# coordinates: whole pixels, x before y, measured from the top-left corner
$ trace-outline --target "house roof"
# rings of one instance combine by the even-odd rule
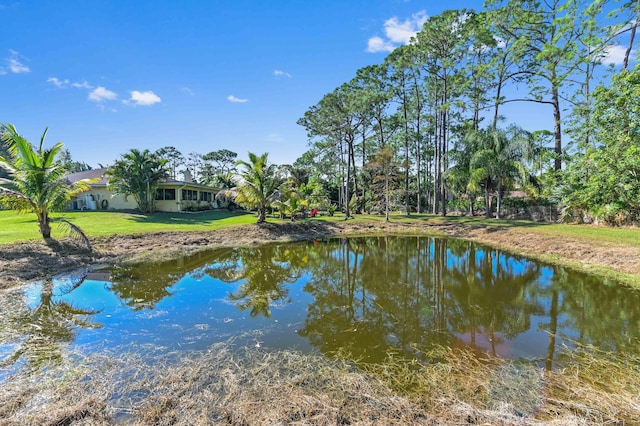
[[[107,168],[100,168],[91,170],[69,174],[65,177],[70,184],[74,183],[84,179],[100,179],[96,182],[91,184],[91,186],[107,186],[108,184]],[[175,180],[169,180],[161,182],[161,186],[167,187],[180,186],[195,187],[201,189],[206,189],[218,191],[220,189],[209,186],[192,182],[187,182]]]
[[[66,177],[67,181],[72,184],[81,180],[86,179],[95,179],[97,178],[101,180],[91,184],[93,186],[106,186],[108,183],[108,179],[106,173],[108,168],[100,168],[98,169],[88,170],[86,171],[68,174]]]

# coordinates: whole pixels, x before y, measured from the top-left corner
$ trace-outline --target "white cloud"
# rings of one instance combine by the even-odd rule
[[[382,52],[390,52],[394,50],[395,46],[389,42],[384,40],[380,37],[374,36],[376,37],[371,37],[368,41],[368,45],[366,51],[371,53]]]
[[[410,18],[400,21],[398,17],[393,17],[385,21],[384,26],[385,38],[377,36],[371,37],[368,41],[368,45],[366,51],[371,53],[380,52],[387,52],[391,51],[401,44],[408,44],[412,38],[421,30],[423,25],[428,19],[427,12],[423,10],[412,14]]]
[[[81,83],[75,82],[70,85],[75,88],[91,89],[94,87],[87,82],[88,81],[84,81]]]
[[[238,98],[232,95],[227,96],[227,100],[233,103],[245,103],[249,100],[248,99],[244,99]]]
[[[601,60],[603,64],[612,65],[622,65],[623,63],[627,48],[619,45],[614,45],[612,46],[608,46],[605,50],[605,52]],[[630,57],[632,60],[636,55],[636,51],[632,50]]]
[[[181,91],[191,96],[195,96],[195,92],[191,89],[188,87],[183,87],[182,86]]]
[[[56,77],[49,77],[47,80],[48,83],[50,83],[59,88],[67,88],[70,86],[75,88],[84,89],[93,89],[93,86],[86,81],[81,82],[83,83],[75,82],[71,83],[70,80],[66,79],[62,80]]]
[[[18,74],[21,73],[26,73],[30,72],[30,68],[20,62],[16,59],[12,58],[8,60],[10,72]]]
[[[280,70],[277,69],[273,71],[274,76],[279,77],[293,78],[292,77],[292,75],[290,73]]]
[[[69,80],[65,79],[66,80],[61,80],[55,77],[49,77],[47,80],[48,83],[50,83],[59,88],[63,88],[67,86],[69,84]]]
[[[117,94],[101,86],[100,86],[95,89],[89,93],[88,98],[89,100],[97,102],[101,102],[107,100],[113,100],[117,98]]]
[[[0,67],[0,75],[5,75],[9,72],[17,74],[30,72],[30,68],[22,63],[20,60],[20,56],[19,52],[9,49],[10,57],[5,59],[6,67]]]
[[[149,106],[161,102],[161,98],[151,91],[146,91],[144,92],[136,91],[135,90],[130,92],[131,98],[122,102],[126,104],[131,104],[145,106]]]

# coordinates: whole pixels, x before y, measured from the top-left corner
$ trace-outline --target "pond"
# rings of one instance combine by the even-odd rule
[[[640,293],[601,279],[555,266],[550,266],[464,240],[417,237],[374,237],[323,240],[248,248],[224,249],[166,262],[87,273],[82,271],[28,287],[25,291],[0,294],[0,369],[10,369],[20,365],[40,366],[59,358],[68,347],[86,353],[105,351],[147,351],[163,353],[204,350],[213,344],[231,338],[263,350],[288,349],[331,355],[338,352],[363,361],[381,362],[390,354],[416,360],[432,346],[462,347],[511,359],[528,361],[552,370],[562,349],[581,342],[614,352],[640,353]]]

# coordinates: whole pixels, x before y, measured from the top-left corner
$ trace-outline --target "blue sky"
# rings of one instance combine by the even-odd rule
[[[405,42],[427,17],[438,14],[446,8],[482,8],[482,1],[407,1],[397,0],[351,1],[338,0],[278,1],[238,0],[216,1],[184,1],[0,0],[0,122],[9,122],[35,144],[45,127],[49,125],[48,145],[61,140],[76,159],[94,166],[111,163],[130,148],[154,150],[171,144],[186,155],[191,152],[205,153],[224,148],[237,152],[244,159],[247,152],[269,152],[271,161],[278,163],[292,162],[308,149],[305,131],[295,121],[322,96],[353,77],[358,68],[382,61],[390,49]],[[551,128],[551,112],[515,106],[508,114],[528,116],[528,123],[519,123],[532,130],[541,127]]]

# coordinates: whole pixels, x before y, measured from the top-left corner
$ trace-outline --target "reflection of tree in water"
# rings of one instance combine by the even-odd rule
[[[271,308],[276,302],[281,301],[292,302],[288,297],[289,291],[288,284],[294,283],[299,279],[301,271],[308,260],[307,245],[301,244],[292,244],[285,246],[268,246],[257,248],[239,248],[227,253],[205,268],[204,273],[216,279],[229,283],[241,281],[239,288],[234,292],[229,293],[228,298],[235,302],[237,307],[241,310],[250,310],[250,317],[261,315],[271,317]]]
[[[466,242],[439,239],[382,237],[363,239],[346,239],[337,244],[323,244],[318,248],[324,251],[321,262],[309,262],[314,276],[304,289],[314,296],[314,302],[309,306],[307,319],[301,334],[308,337],[313,345],[326,353],[345,350],[353,356],[371,361],[380,361],[390,352],[415,357],[418,348],[428,348],[435,344],[450,345],[456,338],[453,332],[464,333],[483,329],[492,334],[499,332],[511,339],[531,327],[530,315],[541,312],[540,304],[529,294],[528,288],[540,275],[539,267],[533,263],[507,257],[494,250],[480,250]]]
[[[136,311],[144,309],[152,309],[164,298],[173,295],[168,289],[175,284],[178,280],[184,276],[184,271],[169,269],[163,264],[158,265],[150,264],[114,268],[111,275],[112,279],[109,288],[124,304]]]
[[[58,299],[72,291],[82,284],[86,275],[78,277],[71,277],[66,285],[58,287],[58,292],[54,296],[54,286],[51,280],[45,281],[41,286],[38,305],[32,308],[25,303],[24,297],[17,298],[0,304],[4,308],[10,308],[12,312],[0,313],[3,319],[0,334],[0,344],[15,344],[16,350],[0,362],[0,367],[8,367],[23,359],[28,369],[34,370],[41,368],[52,362],[59,361],[62,357],[64,346],[74,342],[78,329],[99,328],[103,325],[91,321],[90,316],[100,312],[78,308],[68,302]]]
[[[153,309],[163,299],[173,294],[169,289],[188,273],[192,271],[206,262],[216,258],[221,252],[203,252],[195,255],[180,257],[169,261],[159,262],[151,262],[144,264],[129,265],[115,268],[111,271],[111,282],[109,288],[123,303],[135,311],[146,309]]]
[[[309,306],[307,319],[301,334],[308,337],[313,345],[326,353],[345,350],[355,357],[375,362],[383,360],[390,351],[415,356],[415,347],[420,344],[445,342],[451,337],[439,326],[439,315],[433,307],[435,300],[434,289],[430,284],[430,245],[426,239],[382,237],[362,239],[345,239],[336,245],[329,243],[319,247],[324,251],[323,262],[311,264],[314,278],[304,288],[314,296],[314,302]]]
[[[477,332],[487,332],[492,354],[496,355],[496,344],[501,342],[501,336],[511,339],[531,328],[531,315],[541,315],[545,311],[535,296],[534,288],[541,275],[541,269],[538,264],[512,255],[506,256],[498,250],[490,248],[479,249],[474,243],[460,240],[449,241],[449,246],[455,255],[446,269],[447,290],[451,298],[448,310],[449,323],[454,330],[460,333],[470,333],[471,344],[475,346]]]
[[[361,291],[357,294],[358,287],[362,287],[358,281],[359,273],[358,267],[362,264],[365,241],[358,239],[343,239],[337,245],[332,242],[319,244],[313,248],[319,255],[320,262],[310,262],[313,273],[313,279],[305,286],[305,290],[314,296],[314,302],[309,306],[306,323],[300,334],[309,338],[312,344],[325,353],[345,349],[353,353],[353,348],[364,348],[355,355],[369,356],[373,353],[384,351],[387,347],[379,348],[384,344],[385,328],[380,317],[374,314],[379,312],[374,306],[375,301],[367,299],[368,291]],[[374,347],[369,350],[369,344]]]
[[[605,351],[640,353],[640,292],[629,289],[617,283],[604,281],[600,278],[576,272],[560,267],[555,267],[550,285],[539,290],[540,297],[550,298],[548,322],[539,323],[539,329],[549,332],[549,340],[545,364],[547,369],[551,369],[557,352],[558,338],[568,338],[582,344],[592,344]],[[574,330],[569,336],[560,335],[561,330]]]

